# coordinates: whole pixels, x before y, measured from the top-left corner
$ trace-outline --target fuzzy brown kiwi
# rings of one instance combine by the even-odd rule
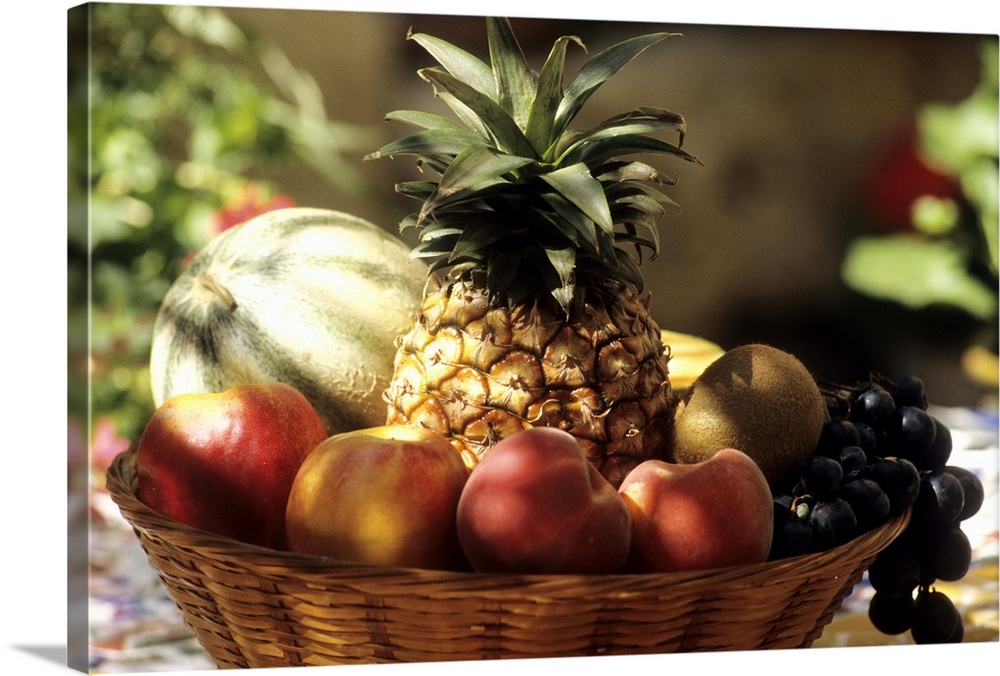
[[[669,461],[687,464],[705,461],[722,448],[735,448],[744,452],[756,462],[773,488],[796,474],[816,450],[826,414],[823,396],[814,378],[798,358],[788,352],[763,344],[749,344],[730,349],[710,364],[691,386],[677,407],[672,444],[668,451]]]

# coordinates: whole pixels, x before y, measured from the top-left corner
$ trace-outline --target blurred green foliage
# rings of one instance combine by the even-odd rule
[[[988,327],[995,343],[998,302],[998,171],[998,121],[1000,106],[998,95],[998,42],[994,39],[983,43],[981,82],[968,98],[954,104],[935,103],[924,106],[917,114],[917,132],[921,153],[935,168],[955,178],[961,193],[961,200],[925,195],[913,202],[911,232],[860,237],[852,243],[843,262],[842,273],[845,284],[859,292],[917,309],[938,305],[956,308]]]
[[[282,52],[262,38],[246,34],[218,8],[121,4],[90,4],[69,13],[69,327],[70,415],[102,421],[112,420],[122,439],[136,439],[152,411],[148,366],[152,324],[165,292],[181,270],[185,259],[235,218],[287,204],[274,177],[292,163],[308,166],[327,180],[333,190],[357,195],[368,189],[356,169],[356,159],[377,143],[371,130],[330,120],[319,86],[309,73],[296,68]]]

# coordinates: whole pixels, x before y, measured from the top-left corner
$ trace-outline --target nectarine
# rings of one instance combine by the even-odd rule
[[[706,461],[692,464],[675,464],[656,459],[644,461],[626,476],[619,488],[632,520],[633,532],[628,568],[632,572],[677,572],[765,562],[769,553],[773,530],[773,499],[766,477],[750,457],[736,449],[722,449]]]
[[[152,415],[139,442],[136,459],[138,498],[149,507],[189,526],[246,542],[278,549],[285,548],[285,506],[293,480],[304,458],[328,436],[323,422],[310,402],[294,387],[280,382],[236,386],[222,392],[178,395],[164,402]]]
[[[537,427],[515,433],[494,445],[473,469],[459,502],[457,516],[459,540],[471,564],[479,572],[590,574],[619,572],[625,564],[631,535],[629,513],[615,489],[587,459],[582,448],[572,435],[557,428]]]
[[[458,500],[470,473],[461,455],[443,436],[423,428],[392,425],[363,429],[332,436],[318,446],[303,463],[293,483],[285,512],[289,546],[292,551],[316,554],[359,563],[435,569],[467,568],[456,535],[456,513]]]

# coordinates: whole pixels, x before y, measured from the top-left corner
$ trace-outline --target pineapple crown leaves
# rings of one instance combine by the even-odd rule
[[[412,110],[390,111],[385,120],[405,123],[419,129],[369,154],[366,159],[399,155],[415,155],[419,166],[437,174],[437,180],[407,181],[396,186],[398,193],[422,201],[421,208],[403,219],[399,229],[417,228],[420,237],[412,256],[430,260],[432,272],[448,267],[461,274],[484,270],[490,298],[515,302],[533,294],[550,294],[566,314],[583,304],[585,288],[605,279],[640,291],[644,285],[639,269],[645,249],[654,258],[660,249],[656,219],[675,203],[659,189],[676,182],[643,161],[624,159],[629,156],[659,153],[698,163],[697,159],[681,149],[686,127],[682,116],[660,108],[642,107],[611,117],[589,130],[570,130],[570,124],[596,90],[642,52],[676,33],[654,33],[625,40],[587,59],[573,80],[564,88],[565,55],[570,44],[584,45],[575,35],[557,38],[539,73],[531,70],[506,18],[487,18],[490,64],[444,40],[420,33],[408,34],[440,64],[417,71],[458,119]],[[676,145],[650,135],[662,132],[676,133]]]

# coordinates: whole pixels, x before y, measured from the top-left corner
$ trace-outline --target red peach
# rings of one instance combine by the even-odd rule
[[[494,445],[481,459],[472,472],[460,499],[457,514],[459,539],[469,560],[478,572],[589,574],[620,572],[626,560],[631,533],[628,510],[615,489],[588,460],[576,439],[568,432],[548,427],[536,427],[513,434]]]
[[[167,400],[153,413],[140,440],[136,458],[138,498],[150,508],[192,527],[250,543],[277,549],[286,547],[284,511],[293,479],[304,458],[328,435],[321,419],[306,397],[290,385],[277,382],[236,386],[219,393],[182,394]]]
[[[633,531],[628,569],[633,572],[677,572],[765,562],[769,553],[773,530],[773,498],[765,475],[749,456],[736,449],[723,449],[704,462],[691,464],[674,464],[659,460],[645,460],[626,476],[619,488],[631,516]]]

